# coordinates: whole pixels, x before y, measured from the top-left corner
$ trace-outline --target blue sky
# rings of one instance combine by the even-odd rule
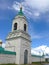
[[[7,36],[10,31],[11,33],[12,25],[12,21],[13,19],[17,14],[19,10],[20,6],[20,1],[21,3],[23,8],[23,12],[26,17],[28,21],[28,25],[29,29],[28,31],[31,36],[31,42],[32,40],[31,47],[33,47],[34,48],[42,45],[46,45],[49,46],[49,0],[30,0],[32,1],[28,0],[20,0],[22,1],[18,0],[0,0],[0,39],[4,40],[3,41],[4,44],[5,42],[6,36]]]

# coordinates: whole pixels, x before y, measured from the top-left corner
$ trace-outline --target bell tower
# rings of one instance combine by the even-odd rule
[[[6,45],[5,49],[11,51],[15,51],[16,53],[16,58],[15,63],[18,64],[30,64],[31,62],[31,44],[30,35],[28,33],[28,24],[26,18],[23,13],[22,11],[22,7],[20,7],[20,10],[17,16],[15,16],[15,17],[12,24],[12,32],[9,33],[6,39]]]
[[[26,18],[23,13],[22,11],[22,7],[20,7],[20,12],[19,10],[18,16],[15,17],[13,21],[12,27],[12,31],[21,30],[27,32],[28,30],[28,23],[26,22]]]

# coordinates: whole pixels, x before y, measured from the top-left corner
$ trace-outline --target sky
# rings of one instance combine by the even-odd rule
[[[0,38],[3,42],[4,44],[6,40],[6,38],[9,32],[11,32],[12,28],[12,24],[14,17],[18,14],[20,7],[20,2],[22,4],[23,12],[27,19],[28,23],[28,33],[29,33],[31,37],[31,42],[32,40],[31,44],[31,48],[35,50],[35,52],[37,48],[37,50],[44,49],[45,49],[45,51],[47,54],[46,50],[46,48],[48,52],[49,46],[49,0],[30,0],[32,1],[28,0],[0,0]],[[33,53],[33,50],[32,51]]]

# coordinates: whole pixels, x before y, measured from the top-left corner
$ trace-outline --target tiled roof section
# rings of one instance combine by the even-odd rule
[[[8,51],[4,50],[4,48],[0,47],[0,54],[7,54],[12,55],[16,55],[16,52]]]

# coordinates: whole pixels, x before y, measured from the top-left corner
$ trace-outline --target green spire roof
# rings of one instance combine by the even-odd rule
[[[19,11],[18,15],[24,15],[22,11],[22,7],[20,7],[20,11]]]

